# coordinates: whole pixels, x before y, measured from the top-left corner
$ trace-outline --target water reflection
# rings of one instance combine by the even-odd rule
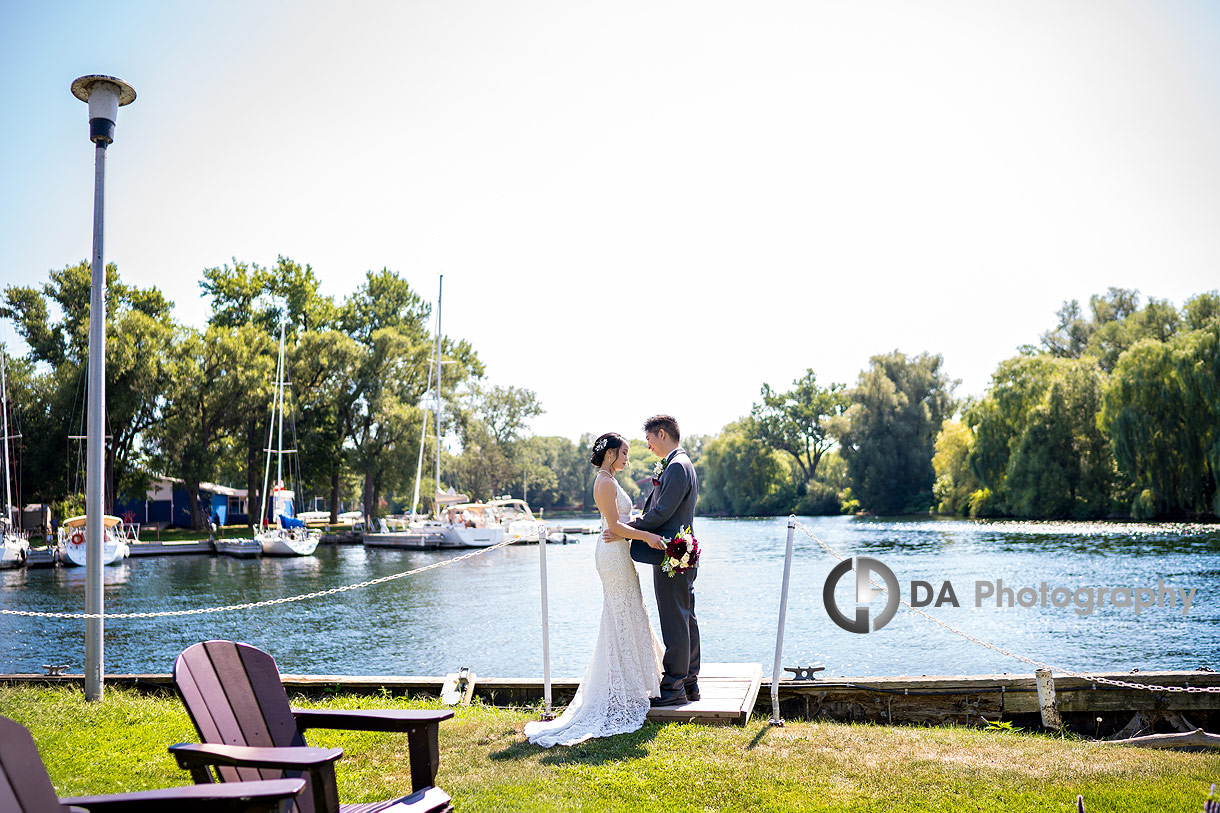
[[[1220,572],[1220,529],[1202,524],[1044,523],[834,517],[801,519],[820,539],[843,555],[868,554],[886,561],[906,588],[911,579],[953,583],[961,607],[928,608],[933,614],[984,639],[1037,659],[1076,669],[1220,668],[1220,598],[1213,587]],[[225,613],[158,619],[109,619],[106,624],[108,672],[168,672],[176,654],[195,641],[220,637],[246,641],[272,651],[286,674],[445,674],[465,665],[486,676],[538,676],[541,672],[538,547],[515,546],[403,579],[313,600]],[[198,556],[146,557],[106,570],[105,603],[110,613],[186,609],[274,599],[374,579],[454,557],[453,553],[322,546],[315,557],[253,560]],[[832,675],[1028,672],[1030,667],[963,640],[904,610],[877,634],[852,635],[831,624],[822,605],[822,585],[836,560],[798,529],[794,549],[784,664],[824,663]],[[704,558],[696,586],[705,660],[771,662],[786,538],[785,518],[743,520],[703,519],[698,524]],[[578,545],[548,546],[553,675],[578,678],[591,652],[602,601],[593,562],[595,541],[587,537]],[[975,581],[1002,579],[1015,587],[1040,584],[1127,586],[1155,585],[1158,578],[1199,590],[1189,617],[1160,609],[1139,614],[1106,605],[1087,616],[1057,608],[974,607]],[[36,672],[44,662],[83,664],[83,622],[0,616],[0,672]],[[66,612],[83,610],[84,570],[0,571],[0,608]],[[642,581],[655,626],[650,572]]]

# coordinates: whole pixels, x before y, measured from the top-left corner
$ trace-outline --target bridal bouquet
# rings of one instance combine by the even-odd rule
[[[661,566],[663,571],[671,578],[677,573],[682,573],[698,565],[700,553],[700,548],[690,526],[686,526],[680,530],[678,534],[667,542],[664,559]]]

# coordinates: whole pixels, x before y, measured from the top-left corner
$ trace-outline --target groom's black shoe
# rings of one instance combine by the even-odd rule
[[[701,698],[699,687],[697,682],[691,682],[686,684],[685,685],[685,691],[688,698],[691,702],[699,701]]]
[[[679,689],[678,691],[663,692],[660,697],[650,698],[650,706],[655,707],[661,707],[682,705],[688,702],[688,696],[684,690]]]

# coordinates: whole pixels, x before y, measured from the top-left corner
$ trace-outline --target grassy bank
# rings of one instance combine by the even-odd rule
[[[1113,748],[1089,742],[1027,733],[951,728],[914,728],[796,722],[773,730],[761,719],[744,728],[649,724],[637,733],[547,751],[527,744],[520,730],[535,713],[475,705],[441,726],[441,768],[437,783],[453,795],[459,811],[695,810],[850,811],[1073,811],[1077,792],[1084,795],[1088,812],[1200,810],[1208,785],[1220,778],[1220,755]],[[189,783],[165,750],[169,743],[198,740],[177,699],[109,688],[103,704],[86,704],[79,690],[67,688],[0,687],[0,713],[30,727],[60,795],[113,792]],[[310,731],[310,744],[345,748],[337,771],[344,802],[381,800],[410,789],[405,736]],[[296,699],[295,705],[334,708],[429,707],[421,702],[339,695],[320,702]]]

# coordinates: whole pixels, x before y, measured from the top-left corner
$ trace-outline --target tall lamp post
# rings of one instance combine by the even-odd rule
[[[131,86],[117,78],[103,75],[88,75],[76,79],[71,85],[72,94],[88,104],[90,139],[95,145],[95,172],[90,322],[86,470],[86,613],[93,615],[86,622],[85,698],[90,701],[100,701],[103,696],[104,656],[103,593],[104,521],[105,355],[105,268],[103,246],[105,160],[107,147],[113,140],[118,108],[133,102],[137,95]]]

